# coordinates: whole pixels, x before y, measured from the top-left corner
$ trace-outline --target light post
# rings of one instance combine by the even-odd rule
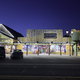
[[[73,33],[73,31],[71,31],[71,33],[69,35],[69,56],[71,56],[71,39],[70,38]],[[68,36],[69,31],[67,29],[66,33]]]
[[[69,56],[71,56],[71,50],[70,46],[71,46],[70,34],[69,35]]]
[[[69,55],[71,56],[71,40],[69,39],[70,40],[70,44],[69,47],[70,45],[69,49],[70,53]],[[73,32],[72,30],[69,36],[69,37],[70,38],[73,33]]]
[[[66,33],[68,36],[69,31],[67,29]]]

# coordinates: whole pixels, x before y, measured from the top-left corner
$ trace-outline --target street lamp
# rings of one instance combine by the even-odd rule
[[[71,56],[71,39],[70,38],[73,33],[73,31],[71,31],[71,33],[69,35],[69,56]]]
[[[71,56],[71,39],[70,38],[73,33],[73,31],[70,31],[72,32],[68,35],[69,31],[67,29],[66,34],[69,36],[69,56]]]
[[[67,29],[66,33],[68,36],[69,31]]]
[[[73,33],[73,31],[71,31],[71,36]]]

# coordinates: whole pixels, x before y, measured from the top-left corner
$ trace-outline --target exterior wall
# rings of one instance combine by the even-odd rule
[[[66,54],[69,54],[69,44],[67,44],[66,50]],[[72,56],[72,45],[70,46],[71,54]]]
[[[62,40],[63,38],[62,42],[66,42],[71,43],[72,39],[70,36],[70,38],[68,37],[63,37]],[[70,41],[69,42],[69,40],[70,40]]]
[[[15,40],[9,37],[8,37],[5,35],[1,33],[0,34],[0,46],[4,46],[5,48],[6,53],[11,53],[11,52],[13,49],[13,43]]]
[[[0,38],[9,38],[6,36],[1,33],[0,34]]]
[[[77,53],[79,57],[80,55],[80,45],[78,46],[77,47]],[[76,55],[76,45],[73,46],[74,50],[74,55]]]
[[[22,37],[17,38],[20,40],[18,41],[25,42],[37,42],[35,41],[44,42],[52,42],[50,41],[57,42],[63,42],[63,31],[61,29],[57,30],[53,29],[54,30],[38,30],[28,29],[27,32],[27,37],[26,38]],[[57,34],[57,38],[44,38],[44,33],[56,33]],[[33,33],[34,30],[34,35]],[[32,34],[31,32],[32,30]],[[66,41],[67,41],[67,40],[66,39]]]
[[[76,55],[76,45],[73,46],[74,50],[74,55]]]
[[[63,37],[63,31],[60,29],[58,30],[44,30],[44,33],[43,30],[39,30],[35,30],[35,36],[33,36],[33,33],[31,38],[31,32],[29,31],[34,31],[32,29],[28,29],[27,32],[27,37],[18,37],[18,40],[21,42],[38,42],[36,41],[41,42],[51,42],[52,41],[57,43],[62,42],[67,43],[65,42],[69,42],[69,38],[71,43],[72,38],[70,37],[71,38],[67,37]],[[44,35],[45,31],[47,32],[45,33],[57,33],[57,38],[44,38]],[[38,31],[39,33],[41,31],[41,32],[38,36]]]
[[[21,42],[27,42],[27,37],[18,37],[18,40]]]
[[[75,45],[73,46],[74,50],[74,55],[76,55],[76,51],[77,53],[77,55],[80,56],[80,30],[73,29],[70,31],[73,31],[72,35],[71,33],[72,40]],[[77,47],[77,51],[76,50],[76,46]],[[77,43],[77,46],[76,45]],[[78,46],[78,44],[79,44],[79,45]]]
[[[2,43],[13,44],[13,39],[10,38],[6,36],[1,33],[0,34],[0,42]]]
[[[40,42],[49,42],[49,44],[52,40],[53,42],[54,43],[60,43],[58,42],[63,43],[69,42],[68,43],[70,42],[71,43],[72,38],[70,37],[71,38],[67,37],[63,37],[63,31],[60,29],[54,30],[56,29],[51,30],[47,29],[49,30],[43,29],[45,30],[40,29],[42,30],[38,29],[39,30],[28,29],[27,32],[27,37],[20,37],[17,39],[21,42],[25,42],[24,43],[28,42],[32,42],[36,43],[37,41]],[[57,38],[44,38],[44,33],[56,33],[57,34]],[[64,54],[68,54],[69,56],[69,44],[66,45],[65,43],[66,47],[66,53],[62,52],[61,51],[62,55]],[[59,52],[54,52],[50,54],[60,54],[60,50]],[[33,54],[33,52],[31,51],[29,51],[28,54]],[[18,46],[18,48],[21,48],[21,50],[23,45],[24,45],[23,43],[22,46]],[[72,46],[71,48],[71,54],[72,52]],[[24,52],[25,54],[27,53],[25,52]],[[32,43],[31,45],[33,45]],[[44,45],[46,45],[45,43]],[[61,44],[58,44],[59,45]],[[56,45],[56,44],[55,44],[55,45]]]
[[[18,44],[17,47],[17,49],[21,49],[22,51],[22,44]]]
[[[77,49],[78,56],[80,56],[80,44],[79,46],[78,44]]]
[[[80,30],[78,30],[72,29],[73,33],[71,36],[72,36],[72,40],[75,41],[80,41]]]

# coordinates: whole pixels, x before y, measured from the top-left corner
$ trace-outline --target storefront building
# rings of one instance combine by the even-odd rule
[[[16,46],[18,45],[14,45],[14,43],[20,41],[16,38],[20,37],[24,37],[22,35],[14,30],[3,24],[0,24],[0,46],[4,46],[5,48],[6,53],[8,53],[12,52],[12,50],[16,49]],[[17,36],[16,37],[16,35],[17,35]]]
[[[70,30],[74,32],[71,34],[66,34],[63,38],[63,30],[61,29],[28,29],[27,32],[27,36],[25,37],[23,37],[23,35],[19,33],[14,30],[3,24],[0,24],[0,46],[4,46],[6,51],[6,53],[10,53],[11,52],[15,49],[20,49],[24,52],[23,53],[28,55],[29,54],[50,54],[48,55],[52,54],[67,55],[76,55],[76,56],[80,55],[80,32],[79,30],[71,29],[73,30]]]
[[[79,56],[80,56],[80,30],[72,29],[73,33],[71,36],[72,38],[73,47],[74,51],[74,55]]]
[[[73,45],[71,41],[72,41],[72,38],[70,37],[63,37],[63,33],[62,29],[50,29],[52,30],[48,29],[34,29],[36,30],[32,29],[28,29],[27,32],[27,37],[18,37],[18,40],[22,43],[18,43],[18,44],[17,48],[22,49],[22,51],[26,54],[44,54],[42,53],[51,54],[55,54],[64,55],[62,54],[66,55],[70,55],[69,50],[70,50],[72,56],[72,45]]]

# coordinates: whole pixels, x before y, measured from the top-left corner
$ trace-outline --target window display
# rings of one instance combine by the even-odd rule
[[[33,54],[37,54],[38,52],[38,47],[39,46],[35,45],[33,47]]]
[[[66,53],[66,45],[63,45],[62,48],[62,52]]]
[[[14,44],[12,47],[12,50],[16,49],[15,48]]]
[[[60,45],[51,45],[50,49],[52,53],[53,52],[60,52]],[[62,45],[61,49],[61,53],[62,52],[66,53],[66,45]]]
[[[28,45],[28,51],[33,51],[33,45]]]
[[[58,45],[51,45],[50,48],[51,52],[60,52],[60,46]]]
[[[27,50],[27,46],[25,45],[23,45],[23,50],[21,51],[26,52]]]
[[[11,48],[11,45],[7,45],[5,46],[6,52],[10,52]]]
[[[37,54],[38,53],[38,49],[40,54],[41,53],[49,53],[49,45],[42,45],[36,46],[38,45],[23,45],[23,52],[26,52],[27,50],[27,46],[28,46],[28,52],[32,52],[33,54]],[[60,45],[51,45],[50,47],[50,51],[51,53],[56,52],[60,52]],[[61,52],[67,53],[66,52],[66,45],[62,45],[61,48]],[[39,46],[39,49],[38,48]]]
[[[38,46],[32,45],[28,45],[28,52],[31,52],[32,50],[33,54],[36,54],[38,50]],[[23,52],[26,52],[27,50],[27,45],[23,45]]]
[[[42,45],[40,46],[39,47],[39,53],[48,53],[49,51],[49,47],[46,45]]]

